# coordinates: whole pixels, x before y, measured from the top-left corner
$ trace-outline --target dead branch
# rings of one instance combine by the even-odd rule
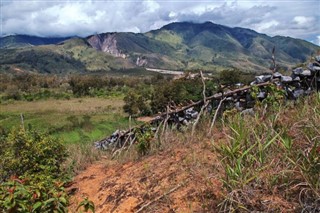
[[[168,124],[168,119],[169,121],[170,115],[169,117],[170,111],[169,106],[167,106],[166,111],[166,117],[163,123],[163,128],[162,129],[161,136],[163,136]]]
[[[273,67],[273,73],[277,72],[276,71],[276,67],[275,56],[275,46],[274,46],[272,51],[272,55]]]
[[[22,129],[25,130],[24,119],[24,117],[22,113],[20,113],[21,125]]]
[[[246,86],[242,88],[227,92],[223,94],[215,94],[211,96],[207,97],[206,96],[206,101],[216,100],[220,100],[225,97],[229,97],[233,95],[234,94],[247,90],[248,90],[253,87],[253,86]],[[157,117],[153,118],[150,122],[152,122],[156,120],[158,116],[164,117],[168,115],[170,116],[170,115],[185,111],[186,110],[192,107],[197,106],[204,103],[204,100],[200,100],[200,101],[195,102],[183,107],[175,109],[176,110],[170,111],[168,114],[167,112],[159,114]],[[272,82],[264,82],[266,83],[262,83],[254,85],[254,86],[259,87],[267,86],[268,85],[272,84]]]
[[[192,127],[192,131],[191,135],[193,136],[195,131],[195,129],[199,121],[201,116],[204,112],[204,111],[208,105],[209,103],[209,101],[205,101],[207,102],[202,106],[200,111]]]
[[[216,110],[212,121],[210,126],[209,133],[210,134],[211,134],[213,127],[217,118],[217,116],[222,105],[222,104],[226,98],[225,96],[224,98],[220,100],[219,104]]]
[[[202,71],[200,71],[200,75],[203,86],[202,95],[203,93],[203,101],[205,104],[206,100],[206,93],[205,95],[206,91],[206,88],[205,79],[204,79]]]
[[[201,115],[205,112],[205,108],[208,106],[209,102],[206,98],[206,93],[205,95],[206,89],[206,87],[205,82],[202,71],[200,71],[200,75],[203,86],[202,95],[203,93],[203,101],[204,105],[202,106],[200,111],[192,127],[192,131],[191,135],[194,135],[195,129],[200,119]]]
[[[159,196],[153,200],[144,205],[139,209],[135,212],[137,213],[141,212],[146,208],[152,204],[156,202],[166,196],[172,193],[183,186],[188,182],[188,178],[187,180],[173,188],[169,191],[160,196]]]

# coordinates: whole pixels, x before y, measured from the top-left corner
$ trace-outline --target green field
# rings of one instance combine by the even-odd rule
[[[123,104],[122,97],[118,97],[114,98],[75,98],[68,100],[54,100],[52,99],[29,102],[25,101],[17,101],[7,104],[0,104],[0,129],[7,131],[11,129],[22,125],[21,114],[23,115],[23,119],[24,127],[35,129],[48,133],[63,140],[64,144],[89,143],[101,139],[107,136],[117,129],[124,129],[128,127],[128,121],[127,116],[122,109]]]

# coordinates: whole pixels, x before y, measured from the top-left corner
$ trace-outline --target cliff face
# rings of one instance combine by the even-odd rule
[[[100,51],[108,53],[116,57],[126,58],[126,55],[122,53],[121,52],[117,46],[117,44],[116,33],[109,33],[105,34],[98,34],[94,35],[87,39],[88,43],[94,48]]]

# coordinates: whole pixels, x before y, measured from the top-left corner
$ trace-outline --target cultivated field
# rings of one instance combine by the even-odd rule
[[[122,97],[118,97],[116,98],[75,98],[68,100],[42,100],[30,102],[24,101],[15,101],[11,103],[0,105],[0,125],[1,129],[8,131],[12,128],[21,125],[21,114],[23,115],[25,128],[32,128],[46,132],[47,132],[62,139],[64,143],[68,144],[73,143],[92,142],[102,138],[118,128],[124,128],[128,126],[126,116],[122,109],[123,104]]]

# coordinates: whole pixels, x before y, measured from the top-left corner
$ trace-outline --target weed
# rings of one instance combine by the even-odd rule
[[[93,202],[91,201],[86,197],[85,197],[82,202],[81,201],[77,208],[77,210],[81,209],[82,207],[84,210],[84,212],[88,212],[89,210],[93,213],[95,213],[95,206]],[[82,212],[81,210],[80,212]]]

